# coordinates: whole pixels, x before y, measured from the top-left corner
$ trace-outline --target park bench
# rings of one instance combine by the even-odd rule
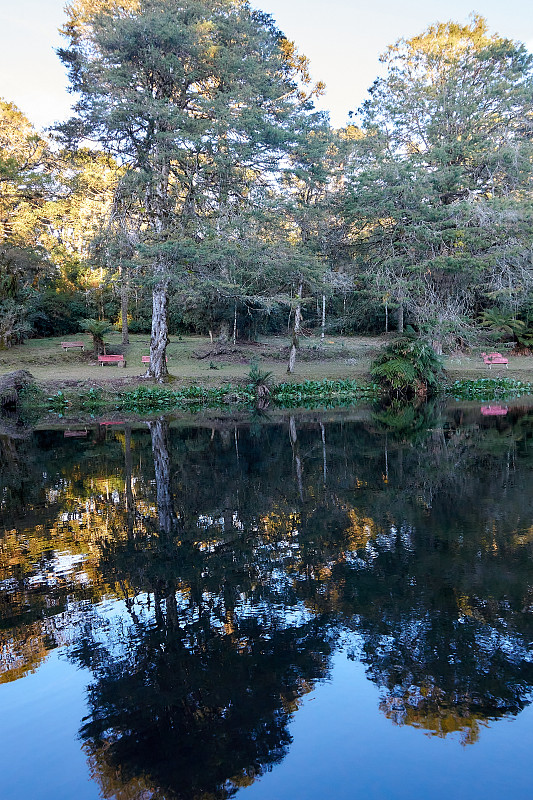
[[[491,365],[505,365],[508,369],[508,359],[504,357],[499,353],[494,352],[489,354],[483,353],[481,354],[484,362],[491,370]]]
[[[84,342],[78,342],[61,342],[61,347],[65,350],[67,350],[71,348],[80,348],[84,351]]]
[[[487,406],[481,406],[481,414],[485,416],[502,416],[507,415],[508,411],[507,407],[499,405],[495,405],[493,406],[489,405]]]
[[[98,355],[98,362],[102,367],[105,363],[116,364],[123,367],[127,366],[126,365],[126,361],[123,355],[118,354],[116,355]]]
[[[143,355],[142,358],[142,363],[150,363],[150,356],[148,355]],[[168,359],[166,356],[166,360],[168,363]]]

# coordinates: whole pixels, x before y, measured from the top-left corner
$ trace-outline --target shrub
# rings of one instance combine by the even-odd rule
[[[406,335],[396,340],[386,347],[374,362],[371,368],[371,376],[391,395],[397,397],[424,396],[438,388],[444,375],[443,361],[427,342],[412,335]]]
[[[270,389],[268,385],[272,375],[272,371],[265,371],[260,368],[258,360],[255,358],[250,361],[250,369],[248,375],[256,396],[258,400],[266,401],[270,394]]]

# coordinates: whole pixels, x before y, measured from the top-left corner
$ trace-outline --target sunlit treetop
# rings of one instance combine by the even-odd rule
[[[14,104],[0,99],[0,245],[8,240],[17,245],[35,245],[39,234],[37,230],[40,210],[51,185],[51,172],[54,166],[54,158],[46,140],[36,132],[27,118]]]
[[[457,154],[450,151],[450,161],[468,157],[464,147],[465,140],[483,146],[491,139],[496,147],[531,128],[533,117],[531,109],[533,100],[533,58],[524,45],[488,32],[487,23],[482,17],[473,16],[470,24],[462,25],[452,22],[434,24],[421,34],[410,39],[401,39],[389,48],[380,59],[386,66],[386,76],[378,79],[370,89],[370,97],[361,110],[366,129],[379,128],[386,130],[397,146],[425,153],[435,146],[453,148],[452,142],[463,142]]]
[[[496,34],[490,34],[487,22],[484,18],[478,15],[473,15],[471,24],[464,25],[451,21],[444,23],[436,23],[420,34],[409,39],[402,38],[393,45],[389,46],[384,54],[380,57],[381,61],[387,63],[394,55],[399,55],[403,61],[407,58],[408,62],[414,64],[422,58],[437,61],[442,59],[451,63],[460,57],[491,45],[506,42],[513,44],[508,40],[502,39]]]
[[[81,35],[86,26],[90,25],[97,15],[104,13],[111,14],[118,17],[127,15],[138,10],[141,0],[73,0],[75,1],[66,5],[65,10],[67,16],[67,20],[62,30],[65,35],[70,36],[75,34]]]
[[[257,31],[261,26],[276,40],[281,64],[287,78],[297,81],[298,86],[294,96],[301,102],[308,102],[311,98],[323,94],[326,86],[320,81],[313,83],[309,68],[309,59],[298,51],[296,44],[285,37],[277,28],[274,20],[270,15],[252,8],[247,0],[185,0],[175,5],[157,0],[75,0],[66,6],[67,20],[61,31],[72,47],[88,47],[88,54],[94,58],[101,46],[98,42],[98,30],[102,31],[103,20],[123,20],[148,19],[150,15],[162,15],[164,25],[159,42],[152,42],[156,46],[168,46],[171,28],[176,25],[186,28],[192,24],[203,34],[204,44],[211,42],[212,47],[204,52],[206,57],[213,59],[219,55],[223,44],[227,46],[228,42],[216,41],[221,32],[217,29],[216,20],[225,20],[229,27],[234,26],[234,46],[252,43],[254,34],[251,30],[243,33],[241,22],[246,18],[254,23]],[[178,47],[174,54],[179,59],[187,56]],[[246,72],[246,64],[242,60],[236,72]],[[290,97],[290,93],[279,97],[280,101]],[[65,51],[59,50],[60,57],[65,58]]]

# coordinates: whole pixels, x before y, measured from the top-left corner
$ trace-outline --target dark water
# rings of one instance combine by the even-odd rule
[[[358,420],[314,415],[232,425],[222,421],[186,428],[164,419],[138,425],[95,426],[78,438],[53,429],[0,436],[0,793],[2,800],[80,798],[219,800],[237,795],[244,800],[286,800],[336,798],[528,798],[532,797],[533,689],[533,414],[518,408],[500,416],[482,415],[478,409],[430,409],[360,413]]]

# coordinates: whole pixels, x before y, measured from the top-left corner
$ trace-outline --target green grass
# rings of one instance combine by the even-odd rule
[[[167,351],[169,372],[177,381],[209,386],[218,386],[246,379],[252,359],[256,358],[262,369],[272,372],[272,381],[339,379],[365,376],[369,371],[371,361],[382,345],[380,337],[339,337],[323,342],[315,337],[302,339],[301,354],[297,361],[294,377],[288,377],[286,372],[287,360],[283,353],[289,341],[284,337],[269,337],[256,344],[237,342],[237,353],[211,355],[203,359],[194,358],[194,353],[205,353],[214,348],[207,337],[185,337],[171,336]],[[111,365],[99,366],[92,354],[92,340],[86,334],[30,340],[23,344],[0,352],[0,374],[17,369],[27,369],[43,384],[53,384],[60,388],[63,381],[77,381],[89,385],[133,383],[145,374],[147,366],[142,364],[141,356],[149,354],[149,336],[145,334],[130,335],[130,345],[122,349],[120,333],[112,332],[104,336],[111,352],[124,352],[127,362],[126,368]],[[60,343],[65,340],[85,341],[86,351],[73,350],[63,351]]]
[[[149,409],[186,408],[249,403],[250,364],[255,360],[261,371],[271,373],[271,405],[287,408],[298,407],[327,407],[331,404],[348,404],[376,394],[369,375],[371,362],[392,336],[336,337],[324,340],[311,336],[302,339],[302,352],[293,375],[287,376],[284,354],[288,341],[286,337],[266,337],[256,344],[237,342],[237,353],[217,353],[207,337],[171,337],[168,349],[168,367],[173,381],[163,388],[143,377],[146,369],[140,358],[149,352],[149,335],[134,334],[126,351],[127,367],[99,366],[92,355],[91,337],[82,335],[30,340],[24,344],[0,352],[0,374],[24,368],[34,375],[42,391],[28,395],[28,405],[62,414],[76,412],[93,415],[122,403],[118,394],[130,396],[128,402],[145,412]],[[509,370],[489,371],[478,353],[445,358],[449,387],[445,390],[452,397],[481,400],[529,393],[533,380],[533,356],[510,356]],[[66,339],[86,341],[87,352],[63,351],[59,343]],[[122,352],[119,332],[112,332],[105,337],[111,352]],[[144,393],[148,390],[154,391],[151,399]],[[208,356],[202,359],[194,358],[199,353]]]

